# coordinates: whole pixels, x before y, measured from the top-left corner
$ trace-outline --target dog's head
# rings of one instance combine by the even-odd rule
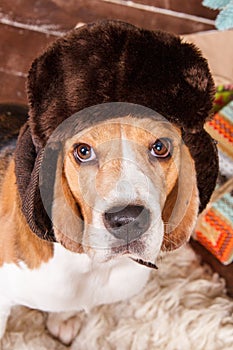
[[[206,205],[214,188],[217,174],[217,160],[215,144],[202,127],[211,110],[214,87],[207,63],[196,48],[167,33],[143,30],[121,22],[107,21],[79,28],[59,40],[32,64],[28,80],[28,90],[30,109],[28,123],[20,135],[16,153],[16,173],[24,213],[32,230],[42,238],[52,237],[71,250],[97,256],[102,261],[125,253],[137,261],[153,262],[160,249],[174,249],[187,240],[193,229],[198,214]],[[30,156],[25,158],[25,147],[31,147]]]

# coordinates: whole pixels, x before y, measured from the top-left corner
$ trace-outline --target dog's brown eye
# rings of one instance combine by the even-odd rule
[[[166,158],[171,156],[171,142],[169,139],[165,138],[160,138],[162,139],[157,139],[153,145],[152,146],[150,150],[152,156],[159,158]]]
[[[95,153],[93,149],[90,145],[83,143],[81,144],[79,144],[74,147],[74,155],[75,159],[81,162],[87,162],[95,159],[96,157]]]

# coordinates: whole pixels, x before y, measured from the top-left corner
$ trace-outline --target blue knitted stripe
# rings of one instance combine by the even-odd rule
[[[231,193],[226,193],[222,198],[217,201],[213,203],[212,202],[212,207],[219,211],[222,216],[227,218],[228,220],[231,224],[233,227],[233,197],[229,194]]]

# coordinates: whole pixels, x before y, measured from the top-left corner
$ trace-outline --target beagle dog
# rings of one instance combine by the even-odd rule
[[[111,303],[131,297],[140,292],[147,282],[152,268],[156,268],[156,260],[162,251],[174,250],[188,240],[193,229],[199,212],[203,210],[208,202],[215,185],[218,169],[218,161],[215,143],[203,128],[205,120],[211,115],[214,86],[207,62],[196,47],[171,34],[159,31],[149,31],[118,21],[102,21],[75,29],[58,40],[33,62],[28,77],[29,116],[20,131],[14,152],[4,156],[12,143],[8,142],[1,148],[0,221],[0,336],[3,336],[11,307],[15,305],[22,305],[54,313],[88,310],[97,305]],[[55,323],[64,319],[57,316],[48,322],[49,330],[68,344],[75,335],[75,331],[66,330],[70,335],[60,334]],[[0,121],[6,125],[13,121],[10,116],[3,116]]]

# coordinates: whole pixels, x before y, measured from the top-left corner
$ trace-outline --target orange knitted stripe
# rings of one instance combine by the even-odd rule
[[[215,256],[221,261],[222,261],[221,255],[219,253],[215,248],[210,240],[204,235],[203,235],[201,231],[196,231],[195,233],[199,242],[204,246]]]
[[[215,248],[218,252],[218,256],[221,256],[221,260],[226,261],[230,254],[231,254],[233,247],[233,230],[231,226],[227,224],[218,216],[211,209],[206,213],[205,217],[205,221],[217,231],[221,233],[220,234],[219,238],[216,243]]]
[[[231,142],[233,142],[233,126],[223,118],[220,114],[216,114],[215,116],[208,124],[221,134],[223,137],[227,139]]]

